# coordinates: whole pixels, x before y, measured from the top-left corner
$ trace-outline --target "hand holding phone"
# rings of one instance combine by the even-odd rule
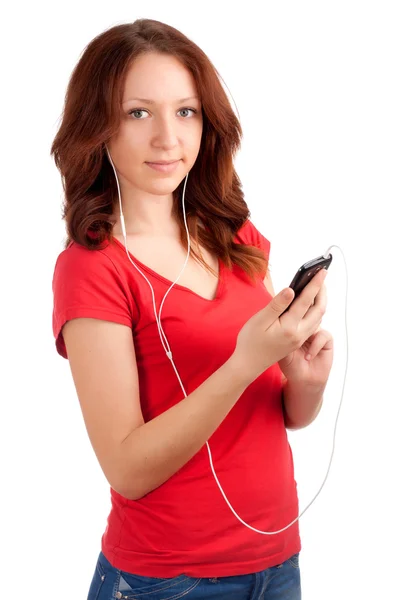
[[[295,291],[295,295],[292,301],[286,309],[282,312],[282,316],[289,309],[292,303],[316,274],[323,268],[327,270],[332,262],[332,256],[330,253],[328,257],[320,256],[303,264],[298,270],[289,286]]]
[[[252,316],[243,326],[238,334],[235,349],[230,359],[233,363],[247,385],[268,368],[301,346],[310,336],[314,331],[319,318],[319,312],[312,304],[322,287],[320,280],[317,275],[318,271],[329,268],[332,258],[331,254],[326,260],[323,256],[302,265],[296,274],[290,286],[295,292],[295,297],[290,301],[285,295],[287,288],[282,290],[263,308]],[[281,320],[282,315],[310,281],[310,286],[304,292],[303,297],[298,300],[297,306],[293,307],[291,315]],[[315,274],[318,281],[312,281]]]

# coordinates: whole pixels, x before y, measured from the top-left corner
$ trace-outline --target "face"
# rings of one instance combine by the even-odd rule
[[[195,163],[200,147],[203,125],[200,100],[192,97],[198,95],[193,75],[175,57],[156,53],[141,56],[135,60],[129,71],[126,79],[121,109],[121,119],[119,131],[107,145],[117,171],[121,187],[131,194],[142,193],[158,195],[170,195],[178,186]],[[167,171],[157,170],[148,165],[147,162],[168,161],[178,161],[172,170]]]

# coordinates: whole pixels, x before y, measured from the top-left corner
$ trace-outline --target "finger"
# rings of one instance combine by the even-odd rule
[[[315,297],[314,301],[309,308],[305,316],[308,316],[309,312],[313,307],[317,307],[321,312],[321,316],[326,313],[327,303],[327,292],[326,288],[325,283],[323,283],[320,289]]]
[[[304,327],[304,331],[303,335],[306,335],[316,331],[320,325],[323,317],[326,311],[327,301],[327,296],[326,287],[324,283],[315,298],[315,302],[309,309],[303,319],[301,323],[301,327]]]
[[[290,288],[285,288],[272,298],[272,299],[266,306],[256,313],[253,317],[255,321],[259,322],[263,325],[265,330],[269,328],[272,324],[292,302],[294,295],[294,291]]]
[[[306,360],[311,360],[316,357],[323,348],[327,349],[332,350],[333,346],[333,337],[328,331],[324,330],[320,330],[316,335],[311,344],[308,350],[307,355],[308,357],[310,354],[310,358]]]
[[[319,292],[327,275],[326,269],[321,269],[311,280],[305,287],[297,298],[294,300],[287,313],[289,315],[298,323],[303,319]]]
[[[314,357],[315,358],[324,346],[326,342],[326,339],[324,334],[324,330],[320,330],[315,336],[308,350],[307,355],[307,360],[311,361]]]

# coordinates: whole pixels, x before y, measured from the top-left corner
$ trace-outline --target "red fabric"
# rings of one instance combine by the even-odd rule
[[[207,448],[205,444],[194,457],[166,482],[139,500],[128,500],[111,488],[111,508],[101,543],[102,551],[114,567],[135,574],[153,577],[173,577],[182,573],[194,577],[220,577],[254,573],[281,563],[301,549],[298,521],[280,534],[266,535],[255,532],[244,525],[235,517],[222,495],[211,470]],[[183,393],[174,370],[162,346],[153,310],[152,295],[148,283],[129,261],[123,244],[116,240],[101,250],[91,251],[73,242],[60,254],[56,263],[53,282],[54,301],[53,328],[57,351],[67,359],[61,329],[66,320],[78,317],[92,317],[122,323],[132,328],[140,382],[140,401],[146,423],[183,399]],[[256,529],[270,533],[284,528],[298,516],[298,501],[292,454],[285,429],[281,401],[281,370],[276,362],[248,387],[208,441],[216,474],[229,501],[240,518]],[[260,276],[255,287],[240,268],[234,265],[233,272],[221,265],[217,298],[209,301],[177,283],[169,292],[162,307],[161,322],[172,351],[175,365],[188,395],[225,362],[234,350],[238,332],[246,321],[272,299]],[[235,242],[260,246],[269,257],[270,243],[248,220],[238,233]],[[170,282],[130,256],[154,287],[157,313]]]

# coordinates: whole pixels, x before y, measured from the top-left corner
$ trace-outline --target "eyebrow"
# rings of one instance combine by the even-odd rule
[[[155,101],[150,99],[140,98],[131,98],[126,100],[121,104],[124,104],[130,101],[139,101],[143,103],[150,104],[155,104]],[[188,97],[180,99],[175,102],[179,103],[183,103],[189,100],[196,99],[200,100],[198,96],[190,96],[192,97]]]

